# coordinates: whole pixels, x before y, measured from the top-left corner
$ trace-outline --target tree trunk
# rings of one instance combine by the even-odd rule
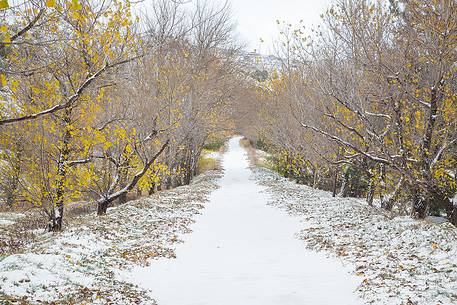
[[[181,174],[180,174],[176,176],[175,177],[175,187],[177,187],[182,186],[182,181]]]
[[[16,200],[18,190],[20,182],[20,175],[21,167],[20,167],[22,152],[22,145],[20,142],[18,145],[19,148],[16,154],[15,159],[13,165],[13,173],[12,177],[8,182],[9,186],[6,191],[6,202],[9,207],[13,207],[13,205]]]
[[[451,213],[449,219],[452,224],[457,227],[457,201],[455,202],[453,202],[452,212]]]
[[[412,206],[411,215],[412,217],[417,219],[421,219],[425,218],[426,214],[427,206],[427,200],[422,195],[419,190],[415,190],[414,192],[413,190]]]
[[[373,177],[372,179],[371,177],[370,182],[369,189],[367,195],[367,201],[368,205],[372,206],[373,204],[374,197],[375,191],[375,185]]]
[[[188,170],[190,171],[186,171],[185,177],[184,179],[184,183],[185,185],[189,185],[192,179],[192,170]]]
[[[197,170],[196,166],[193,166],[191,178],[192,178],[192,177],[197,175]]]
[[[382,164],[380,166],[380,182],[379,193],[381,205],[382,208],[384,204],[384,195],[386,188],[386,171],[385,166],[386,165]]]
[[[401,177],[397,184],[393,193],[391,197],[387,200],[385,200],[381,201],[381,207],[386,210],[389,211],[391,211],[395,203],[398,199],[401,193],[402,190],[403,192],[404,183],[404,179],[405,178]]]
[[[152,183],[151,187],[149,189],[148,194],[151,195],[155,193],[155,183]]]
[[[294,176],[293,165],[292,159],[290,159],[289,163],[288,176],[291,178],[295,177]]]
[[[339,195],[342,197],[347,197],[347,195],[349,187],[349,175],[348,173],[344,173],[343,180],[341,187],[341,189]]]
[[[127,201],[127,194],[129,193],[125,192],[127,193],[122,193],[124,194],[120,195],[118,200],[119,204],[125,204]]]
[[[60,151],[57,166],[57,177],[55,195],[56,193],[55,201],[52,208],[50,223],[49,227],[49,231],[61,231],[63,227],[64,205],[65,186],[67,175],[67,164],[69,157],[70,149],[71,133],[69,127],[71,123],[71,107],[65,111],[63,119],[64,123],[64,129],[65,129],[62,140],[62,144],[59,149]]]
[[[422,163],[422,172],[426,174],[425,182],[432,183],[432,176],[430,172],[430,158],[429,158],[432,141],[433,133],[436,121],[438,108],[438,101],[441,97],[437,87],[433,85],[430,98],[430,108],[421,147]],[[425,218],[427,210],[432,202],[436,199],[438,194],[434,185],[432,185],[426,190],[415,189],[415,192],[413,192],[412,215],[414,218],[421,219]]]
[[[171,188],[172,184],[171,180],[171,176],[168,176],[166,179],[166,189],[169,190]]]
[[[337,190],[337,186],[338,176],[339,173],[338,166],[335,170],[333,178],[333,182],[332,189],[333,187],[332,193],[332,197],[336,197]]]
[[[319,177],[318,170],[316,169],[314,170],[313,181],[313,185],[312,187],[316,189],[318,188],[319,181]]]
[[[413,198],[412,210],[411,212],[413,217],[417,219],[422,219],[426,217],[428,212],[430,214],[445,211],[450,221],[453,217],[454,207],[452,203],[448,197],[444,194],[438,186],[434,185],[430,185],[428,189],[414,189]]]
[[[98,203],[97,212],[97,216],[106,215],[108,206],[109,205],[109,201],[107,200]]]
[[[189,185],[191,181],[193,173],[192,162],[192,158],[190,150],[188,150],[187,153],[186,168],[183,181],[184,183],[184,185]]]
[[[332,192],[332,196],[335,197],[336,197],[337,189],[338,178],[340,167],[337,165],[336,165],[333,179],[333,183],[332,188],[333,188]],[[341,151],[340,147],[338,147],[336,160],[338,161],[340,157]]]
[[[289,162],[289,158],[287,153],[285,160],[284,167],[284,171],[283,175],[285,178],[289,178],[289,170],[287,169]]]

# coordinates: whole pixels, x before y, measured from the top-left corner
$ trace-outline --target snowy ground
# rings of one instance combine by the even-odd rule
[[[225,175],[221,178],[221,171],[211,171],[198,176],[191,185],[160,193],[109,210],[107,217],[81,216],[62,234],[41,234],[20,253],[0,258],[0,304],[148,304],[171,305],[236,305],[363,304],[457,304],[457,230],[448,224],[429,221],[418,222],[408,218],[389,219],[360,200],[351,198],[332,198],[329,193],[296,184],[265,168],[249,168],[245,152],[233,138],[223,161]],[[0,215],[0,229],[5,230],[17,220],[15,215]]]
[[[19,219],[23,217],[24,217],[24,215],[20,213],[0,213],[0,227],[8,226],[9,225],[13,224]]]
[[[457,230],[451,224],[432,221],[416,221],[406,217],[390,219],[384,216],[378,210],[368,207],[363,200],[351,198],[332,198],[330,193],[313,189],[293,182],[281,177],[276,173],[264,168],[255,168],[255,175],[258,182],[267,188],[267,193],[272,196],[271,205],[285,209],[292,215],[296,215],[305,221],[298,236],[305,241],[310,249],[321,251],[351,264],[354,273],[363,281],[358,290],[362,298],[369,304],[403,304],[407,305],[418,304],[457,304]]]
[[[142,288],[147,289],[160,305],[265,305],[330,304],[355,305],[361,303],[354,293],[360,281],[348,273],[339,260],[306,249],[303,242],[294,237],[294,233],[298,231],[303,225],[297,217],[290,216],[276,208],[267,206],[270,196],[262,192],[263,188],[251,180],[252,176],[244,149],[239,146],[239,138],[233,138],[229,144],[229,151],[225,154],[223,164],[226,173],[220,182],[220,188],[212,193],[209,203],[192,227],[193,233],[184,237],[185,243],[178,245],[176,252],[177,258],[173,260],[161,259],[146,267],[135,268],[127,277]]]
[[[155,304],[145,291],[119,278],[116,274],[120,274],[126,269],[139,265],[147,265],[153,258],[164,257],[174,257],[173,244],[180,242],[178,235],[189,232],[189,227],[195,214],[199,213],[211,192],[217,187],[216,182],[221,175],[220,171],[210,171],[196,177],[192,184],[169,191],[165,191],[109,210],[106,217],[97,217],[93,214],[80,217],[72,227],[57,235],[49,234],[40,235],[38,241],[29,246],[23,253],[0,258],[0,304]]]

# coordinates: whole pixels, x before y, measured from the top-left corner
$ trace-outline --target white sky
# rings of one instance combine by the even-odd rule
[[[326,9],[332,0],[228,0],[231,4],[233,18],[237,25],[238,37],[248,44],[248,51],[256,50],[262,53],[271,53],[273,38],[278,35],[276,20],[285,21],[289,23],[296,24],[303,19],[303,24],[308,29],[320,23],[320,16]],[[213,0],[224,4],[225,0]],[[261,38],[266,42],[259,43]]]
[[[276,20],[283,21],[294,25],[298,24],[300,20],[304,20],[302,24],[309,31],[311,27],[315,26],[320,23],[320,16],[333,0],[228,0],[231,7],[232,18],[236,25],[236,37],[247,46],[247,51],[256,51],[263,54],[273,54],[273,40],[278,36],[279,32]],[[149,8],[154,0],[145,0],[136,8],[142,10]],[[213,3],[217,7],[222,6],[227,0],[207,0],[209,4]],[[194,5],[196,0],[182,0],[187,5]],[[260,42],[261,37],[265,42]]]

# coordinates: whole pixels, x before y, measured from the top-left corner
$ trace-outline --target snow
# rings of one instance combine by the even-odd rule
[[[0,219],[0,226],[4,226],[9,225],[14,223],[14,221],[6,219]]]
[[[433,223],[440,224],[442,224],[448,222],[448,219],[446,217],[438,216],[427,216],[426,219],[427,220]]]
[[[20,213],[14,213],[2,212],[4,213],[0,213],[0,226],[7,226],[13,224],[21,218],[25,216],[24,214]]]
[[[181,187],[168,191],[159,192],[147,198],[142,198],[114,208],[109,208],[107,216],[99,217],[93,214],[85,215],[73,220],[71,226],[67,226],[64,232],[56,234],[48,233],[40,234],[34,242],[21,253],[0,257],[0,304],[12,304],[24,302],[28,304],[58,303],[75,304],[155,304],[145,291],[115,276],[136,265],[145,265],[150,257],[175,257],[172,245],[178,242],[177,235],[188,232],[192,219],[202,208],[210,193],[217,187],[216,183],[221,171],[208,171],[195,178],[191,185]],[[11,215],[2,215],[6,218],[11,219]]]
[[[29,252],[22,254],[11,255],[0,261],[0,275],[1,291],[7,295],[24,296],[33,292],[33,300],[52,300],[61,299],[68,289],[74,286],[90,288],[94,284],[95,279],[82,264],[82,268],[75,268],[85,260],[102,254],[106,247],[96,236],[88,232],[82,235],[72,230],[53,239],[51,243],[46,243],[45,249],[41,253],[35,252]],[[84,232],[84,228],[79,228]]]
[[[34,291],[34,297],[36,300],[49,299],[59,299],[65,292],[69,285],[81,285],[87,287],[91,287],[93,280],[83,272],[76,272],[69,267],[63,256],[50,254],[40,254],[28,253],[26,254],[20,254],[8,257],[1,262],[1,268],[8,270],[0,273],[0,279],[2,279],[2,291],[7,294],[12,295],[25,295],[30,291]],[[39,289],[44,286],[50,286],[54,288],[45,290]]]
[[[391,218],[388,214],[383,214],[380,209],[369,207],[363,199],[351,198],[333,198],[331,193],[295,183],[270,170],[258,167],[254,170],[257,182],[266,187],[272,199],[269,203],[305,220],[299,236],[310,248],[339,258],[353,268],[353,272],[363,281],[357,291],[367,304],[404,304],[408,305],[457,304],[457,230],[449,223],[430,218],[424,221],[418,221],[408,217]]]
[[[234,137],[230,142],[229,151],[223,156],[224,178],[219,170],[206,172],[196,177],[190,185],[158,193],[108,210],[107,216],[84,215],[75,219],[60,234],[42,233],[19,253],[0,256],[0,304],[42,303],[89,304],[154,304],[154,298],[162,305],[198,305],[345,304],[354,305],[364,303],[381,305],[400,304],[408,305],[457,304],[457,229],[437,217],[418,222],[408,217],[391,218],[374,208],[368,207],[364,200],[352,198],[333,198],[330,193],[294,183],[265,168],[249,166],[245,154]],[[24,214],[0,213],[0,223],[17,221]],[[4,225],[0,230],[7,231],[14,226]]]
[[[205,154],[206,159],[207,158],[216,159],[221,159],[221,153],[217,151],[209,151],[209,152]]]
[[[203,213],[196,218],[196,223],[191,226],[193,233],[183,236],[184,242],[177,246],[176,253],[177,259],[161,259],[151,262],[151,266],[134,268],[126,277],[139,286],[150,291],[150,295],[161,305],[222,305],[247,304],[252,305],[295,304],[334,304],[349,305],[362,304],[354,293],[360,281],[352,276],[339,260],[306,249],[303,242],[293,236],[303,225],[297,217],[293,217],[276,208],[267,206],[270,196],[253,180],[245,152],[239,145],[240,138],[232,138],[229,143],[229,150],[223,157],[224,176],[219,182],[220,188],[212,193],[209,203]]]

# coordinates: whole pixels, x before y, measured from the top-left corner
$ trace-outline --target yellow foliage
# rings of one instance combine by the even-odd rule
[[[46,0],[45,6],[46,5],[48,7],[55,7],[56,3],[56,1],[54,0]]]

